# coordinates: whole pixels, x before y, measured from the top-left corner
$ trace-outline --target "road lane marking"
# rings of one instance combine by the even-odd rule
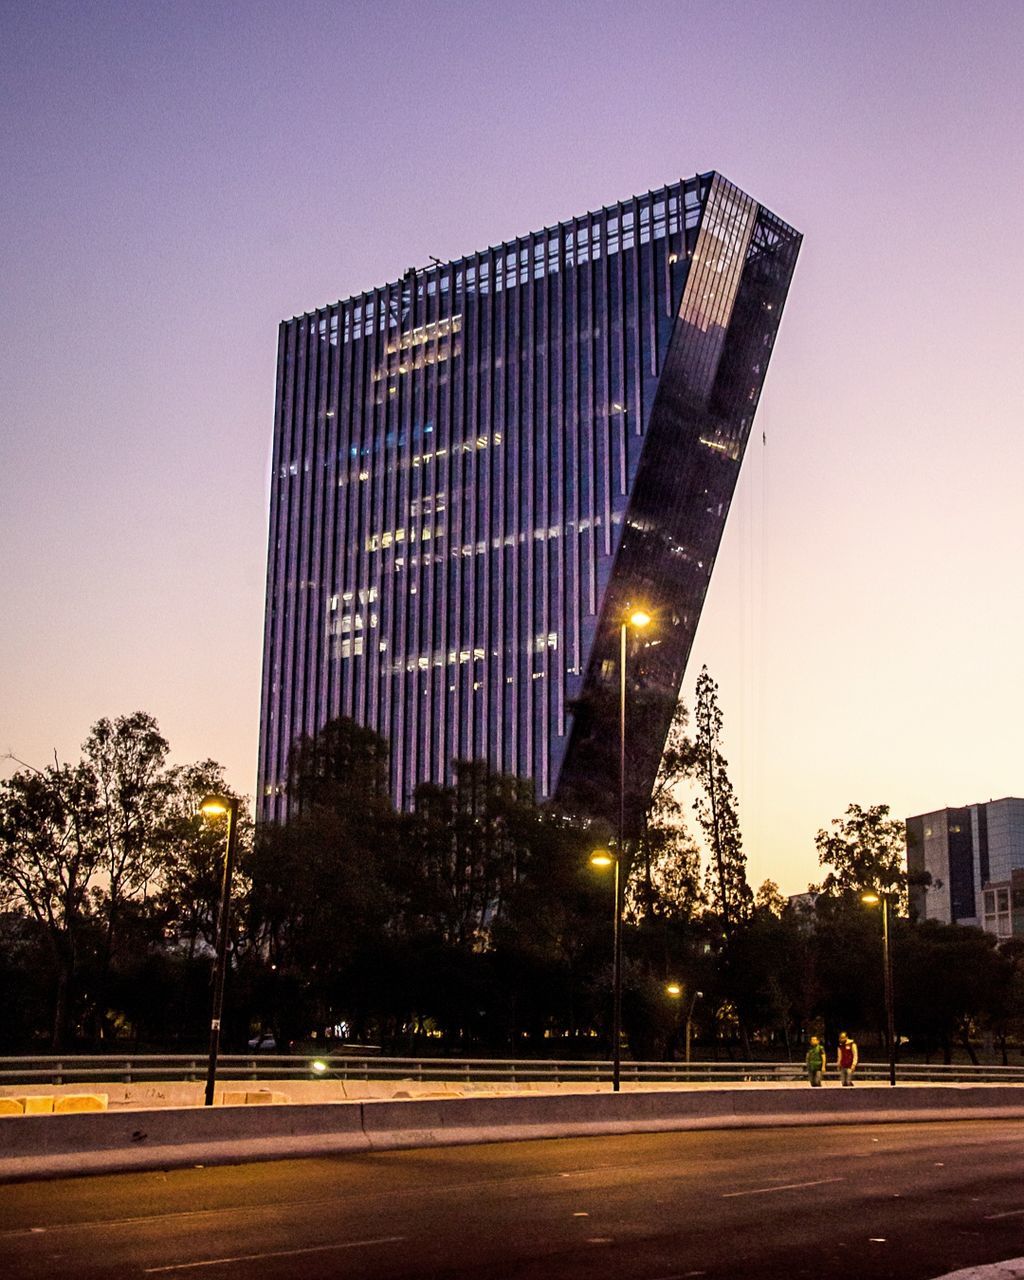
[[[306,1255],[323,1252],[393,1243],[403,1241],[406,1237],[390,1236],[363,1240],[344,1242],[277,1251],[272,1251],[197,1261],[186,1263],[166,1265],[145,1269],[144,1274],[164,1273],[244,1262],[257,1261],[267,1259]]]
[[[1011,1217],[1020,1216],[1024,1216],[1024,1209],[1015,1209],[1017,1210],[1007,1211],[985,1216],[984,1220],[996,1220]]]
[[[723,1193],[721,1198],[731,1198],[772,1193],[796,1189],[800,1189],[841,1182],[846,1179],[840,1177],[831,1178],[797,1183],[774,1186],[763,1188]]]

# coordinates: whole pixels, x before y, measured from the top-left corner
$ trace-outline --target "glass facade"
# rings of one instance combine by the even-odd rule
[[[990,927],[984,920],[993,913],[993,900],[987,897],[990,887],[1007,887],[1012,877],[1024,873],[1024,798],[1009,797],[975,805],[944,809],[906,819],[907,867],[917,880],[910,889],[911,905],[918,918]]]
[[[799,247],[800,236],[717,174],[705,174],[446,264],[411,270],[391,284],[282,324],[279,339],[259,768],[260,817],[284,817],[288,752],[294,740],[345,714],[390,740],[393,795],[404,806],[422,780],[446,782],[454,759],[484,759],[496,770],[533,778],[538,795],[600,810],[613,768],[618,621],[627,603],[648,605],[656,621],[628,669],[644,719],[632,759],[639,793],[654,779]]]

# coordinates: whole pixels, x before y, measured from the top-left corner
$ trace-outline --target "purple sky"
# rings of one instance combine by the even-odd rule
[[[155,714],[179,761],[212,754],[244,792],[254,788],[277,321],[396,277],[407,265],[461,254],[695,172],[715,168],[804,232],[806,239],[685,688],[689,698],[702,661],[719,681],[753,882],[771,876],[793,893],[817,873],[813,833],[852,802],[889,802],[897,815],[1024,792],[1024,485],[1024,165],[1021,0],[950,3],[534,3],[107,3],[0,0],[0,234],[4,263],[0,303],[0,515],[4,561],[0,654],[0,748],[33,762],[74,754],[95,719],[143,709]]]

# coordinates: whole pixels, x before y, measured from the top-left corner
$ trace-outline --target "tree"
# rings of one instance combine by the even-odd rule
[[[758,889],[755,899],[755,909],[779,918],[783,917],[788,907],[787,899],[782,895],[776,882],[767,878]]]
[[[6,886],[5,897],[20,903],[46,934],[54,967],[55,983],[52,1026],[52,1046],[56,1050],[65,1046],[70,1030],[75,981],[83,939],[89,924],[88,891],[99,861],[99,807],[94,773],[84,765],[63,766],[56,762],[44,770],[22,770],[0,784],[0,878]]]
[[[553,811],[536,809],[530,837],[519,863],[518,872],[501,917],[495,921],[491,933],[497,972],[505,977],[512,1009],[510,1019],[513,1041],[517,1031],[526,1032],[535,1045],[542,1046],[545,1032],[556,1027],[572,1037],[592,1026],[599,1011],[610,1013],[610,978],[612,895],[607,877],[595,875],[587,860],[593,845],[590,832]],[[608,967],[607,979],[595,987],[595,977]]]
[[[211,940],[224,838],[201,822],[196,811],[201,791],[224,791],[222,770],[212,762],[167,768],[168,746],[153,717],[139,710],[130,715],[96,721],[85,740],[77,766],[25,767],[0,786],[0,910],[13,905],[35,921],[39,937],[46,937],[53,969],[53,1041],[58,1047],[66,1043],[73,1026],[86,1036],[120,1035],[129,1022],[137,1029],[141,1020],[131,1010],[150,1012],[149,981],[166,942],[188,936],[190,958],[201,935]]]
[[[490,772],[484,763],[456,762],[454,786],[421,785],[416,791],[414,811],[406,824],[405,863],[415,881],[408,906],[420,915],[420,925],[449,944],[485,949],[492,923],[503,914],[504,904],[516,882],[526,849],[530,827],[538,818],[529,782]]]
[[[161,822],[168,783],[164,771],[169,748],[152,715],[139,711],[112,721],[104,717],[93,726],[83,745],[83,765],[93,773],[97,799],[97,820],[95,830],[99,860],[107,881],[109,925],[112,932],[117,911],[123,901],[146,890],[155,870],[154,834]]]
[[[754,900],[746,878],[746,857],[743,849],[735,796],[727,771],[727,761],[721,751],[723,718],[718,702],[718,687],[704,665],[697,680],[695,710],[696,734],[694,745],[694,771],[700,790],[693,807],[712,854],[712,870],[708,878],[708,890],[712,909],[720,916],[726,935],[730,934],[737,923],[749,917]]]
[[[124,945],[129,951],[119,959],[131,968],[147,950],[147,938],[153,922],[145,903],[156,868],[155,834],[162,819],[168,786],[164,769],[169,748],[152,715],[139,711],[112,721],[104,717],[94,724],[82,747],[82,765],[92,773],[97,798],[96,821],[93,829],[100,882],[93,892],[105,920],[95,982],[98,992],[96,1012],[102,1034],[110,1003],[111,974],[117,948]]]
[[[826,1034],[833,1037],[843,1030],[854,1031],[866,1025],[875,1009],[880,1008],[879,999],[882,990],[883,972],[879,914],[859,904],[819,897],[814,916],[814,930],[811,936],[812,977],[808,984],[814,994],[813,1009],[824,1021]]]
[[[1002,1065],[1009,1065],[1007,1038],[1012,1035],[1020,1042],[1024,1037],[1024,938],[1012,937],[1000,944],[999,951],[1004,964],[1004,979],[995,1002],[991,1021],[1000,1052]]]
[[[225,852],[224,825],[208,822],[198,808],[206,795],[232,795],[221,766],[211,759],[169,769],[164,776],[164,800],[161,821],[151,837],[158,889],[157,900],[165,932],[184,946],[187,960],[192,961],[200,942],[215,947],[217,920]],[[234,918],[241,918],[244,912],[243,895],[248,882],[245,873],[252,841],[252,825],[241,805],[238,813],[237,853],[231,890]]]
[[[353,966],[377,951],[392,927],[396,909],[398,819],[388,795],[388,745],[378,734],[339,717],[313,737],[299,740],[290,757],[288,795],[292,815],[287,823],[262,827],[247,865],[250,876],[250,927],[263,952],[275,966],[274,1003],[268,1014],[280,1041],[299,1037],[310,1025],[325,1027],[344,1018],[359,1023],[367,1017],[371,993],[351,981]],[[276,999],[290,993],[289,1003]]]
[[[653,792],[647,805],[642,828],[633,853],[625,895],[627,914],[634,919],[657,917],[691,918],[704,902],[700,879],[700,851],[687,831],[680,789],[693,771],[694,746],[687,734],[688,713],[681,699],[677,704]]]
[[[287,789],[293,812],[300,812],[311,806],[340,809],[354,802],[361,813],[392,810],[389,788],[389,747],[387,741],[373,730],[359,725],[348,717],[337,717],[312,736],[302,736],[295,744],[289,756]]]
[[[781,1034],[788,1056],[792,1056],[792,1030],[803,1023],[807,1013],[805,977],[809,962],[811,942],[793,914],[779,909],[780,896],[769,881],[758,893],[759,901],[751,916],[735,931],[729,945],[722,976],[726,991],[739,1016],[740,1026],[758,1030],[770,1041]]]
[[[928,1054],[940,1048],[945,1063],[951,1063],[954,1040],[959,1040],[966,1054],[975,1065],[979,1062],[970,1038],[980,1024],[998,1025],[1012,981],[1012,962],[998,951],[995,937],[976,928],[928,920],[919,925],[901,929],[897,938],[899,962],[895,972],[895,1004],[898,1029],[908,1032],[915,1045]]]
[[[890,806],[882,804],[864,808],[856,804],[849,804],[844,817],[831,820],[831,830],[820,829],[815,839],[820,864],[831,869],[819,888],[812,890],[831,898],[854,897],[869,891],[890,894],[894,906],[904,914],[907,909],[907,880],[905,866],[905,830],[903,822],[890,818]]]

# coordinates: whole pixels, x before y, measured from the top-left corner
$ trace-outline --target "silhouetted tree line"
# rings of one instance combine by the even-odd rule
[[[287,783],[290,821],[240,833],[222,1047],[241,1052],[253,1041],[324,1050],[337,1040],[377,1044],[387,1053],[606,1056],[611,999],[611,884],[588,865],[589,853],[609,834],[566,811],[535,804],[530,783],[490,773],[479,763],[457,763],[450,786],[421,785],[410,812],[397,812],[388,790],[388,744],[371,731],[340,718],[293,750]],[[173,767],[155,721],[141,712],[93,727],[78,763],[19,769],[0,786],[0,1052],[66,1050],[200,1051],[205,1041],[224,830],[198,815],[203,794],[226,791],[222,770],[212,761]],[[736,804],[723,755],[716,685],[702,674],[692,739],[682,709],[673,724],[661,777],[629,857],[624,954],[623,1026],[627,1053],[639,1059],[682,1057],[687,1017],[701,1056],[801,1057],[806,1036],[850,1030],[881,1045],[885,1027],[879,914],[859,901],[864,889],[888,892],[906,907],[902,825],[883,806],[853,807],[816,841],[825,877],[801,909],[789,905],[770,880],[754,895],[748,886]],[[894,928],[897,1032],[918,1055],[975,1055],[986,1039],[1006,1060],[1024,1032],[1024,945],[996,943],[979,930],[912,922],[901,914]],[[706,858],[687,833],[679,783],[691,779]],[[675,1000],[665,992],[669,980],[683,987]]]

